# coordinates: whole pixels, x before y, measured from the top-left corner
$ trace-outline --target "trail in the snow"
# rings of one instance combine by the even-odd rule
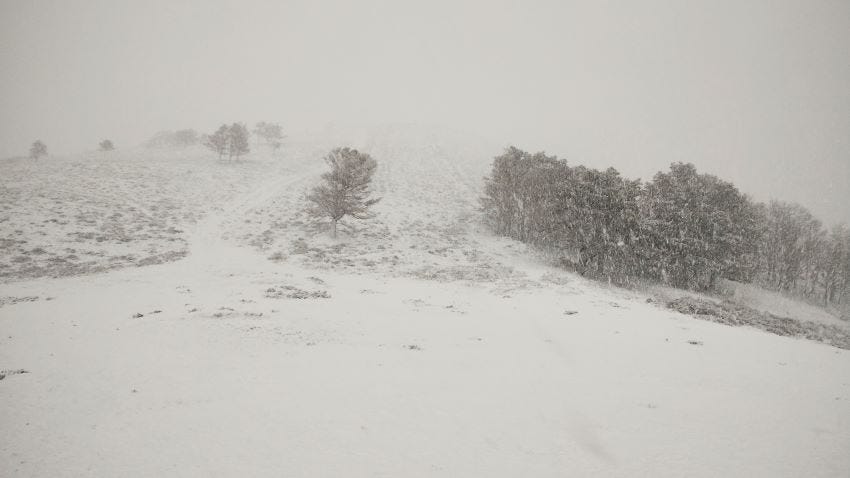
[[[287,189],[303,182],[317,173],[318,169],[312,169],[296,175],[287,174],[277,171],[273,172],[267,180],[231,203],[212,211],[192,229],[187,238],[190,253],[186,265],[193,268],[219,269],[224,268],[231,269],[236,266],[242,269],[251,269],[265,263],[265,258],[251,248],[241,246],[231,237],[237,232],[252,210],[267,204]]]

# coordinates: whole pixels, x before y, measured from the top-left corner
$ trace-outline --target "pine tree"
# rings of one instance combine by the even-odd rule
[[[337,225],[340,220],[347,216],[357,219],[366,219],[372,217],[369,208],[381,199],[370,198],[370,187],[373,175],[377,167],[376,161],[368,155],[346,147],[335,149],[324,158],[330,168],[328,172],[322,174],[322,184],[316,186],[306,198],[312,203],[309,213],[315,217],[326,217],[331,219],[333,237],[337,237]]]

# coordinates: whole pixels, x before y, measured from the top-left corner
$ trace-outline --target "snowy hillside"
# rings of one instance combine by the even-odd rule
[[[458,280],[491,281],[512,276],[511,267],[496,258],[482,243],[494,239],[483,233],[478,214],[480,189],[492,157],[500,151],[500,147],[466,139],[455,132],[401,125],[379,127],[365,132],[352,132],[348,143],[374,157],[379,164],[373,191],[381,200],[374,208],[376,218],[360,223],[345,220],[341,240],[329,240],[326,224],[318,224],[305,213],[304,193],[318,180],[318,171],[249,214],[242,228],[242,242],[260,249],[275,261],[296,263],[307,267],[340,269],[349,272],[378,272],[442,280]]]
[[[187,253],[186,230],[200,218],[230,202],[280,165],[265,157],[238,164],[222,162],[211,167],[210,153],[199,148],[173,152],[140,149],[127,152],[116,151],[84,154],[77,157],[52,157],[39,160],[19,159],[0,162],[0,222],[3,232],[0,244],[0,282],[25,278],[74,275],[138,265],[146,265],[177,260]]]
[[[850,351],[818,343],[703,321],[662,308],[642,293],[602,286],[546,264],[523,244],[493,236],[481,225],[478,210],[481,180],[501,146],[442,129],[397,125],[354,131],[332,131],[289,138],[279,153],[255,152],[238,162],[219,161],[203,150],[114,152],[31,163],[20,160],[0,163],[0,267],[0,444],[0,476],[843,476],[850,470]],[[304,212],[304,195],[325,169],[321,156],[340,144],[358,148],[378,160],[376,218],[348,225],[337,240]]]

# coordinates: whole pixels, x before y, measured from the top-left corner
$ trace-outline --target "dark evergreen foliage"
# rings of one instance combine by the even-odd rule
[[[692,164],[674,163],[667,172],[659,172],[647,183],[625,179],[613,168],[601,171],[581,166],[571,167],[563,160],[540,153],[533,154],[511,147],[494,159],[490,176],[486,178],[482,204],[485,218],[496,233],[535,245],[557,255],[562,264],[588,276],[624,285],[640,280],[651,280],[689,289],[706,290],[715,287],[719,279],[758,283],[769,288],[819,300],[825,305],[842,303],[850,286],[850,229],[838,225],[829,232],[802,206],[777,202],[767,204],[755,203],[730,183],[708,174],[700,174]]]

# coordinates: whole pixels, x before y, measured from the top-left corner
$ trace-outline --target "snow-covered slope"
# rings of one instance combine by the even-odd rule
[[[444,280],[489,280],[510,275],[511,271],[501,262],[488,255],[481,242],[491,240],[491,236],[482,237],[478,216],[480,188],[493,156],[500,153],[500,148],[481,140],[471,140],[451,131],[405,125],[390,125],[368,130],[337,134],[348,144],[371,155],[379,164],[374,183],[374,194],[382,199],[374,208],[375,218],[362,222],[344,222],[341,240],[329,240],[326,224],[317,223],[305,213],[304,194],[318,180],[317,172],[301,186],[292,189],[252,212],[242,231],[242,242],[258,248],[274,259],[316,268],[341,268],[350,272],[379,272]]]
[[[280,163],[268,155],[255,155],[252,161],[236,162],[218,161],[207,151],[196,148],[169,152],[145,149],[89,153],[74,157],[50,157],[35,161],[27,159],[0,162],[0,227],[3,233],[0,239],[0,283],[25,278],[66,276],[171,261],[181,258],[188,252],[185,231],[200,218],[234,201],[272,171],[280,168]]]
[[[638,293],[603,287],[546,265],[518,243],[490,236],[479,224],[476,210],[481,178],[499,148],[440,129],[390,126],[370,130],[291,139],[278,158],[255,152],[241,163],[220,163],[199,152],[151,162],[145,153],[126,157],[97,182],[106,212],[112,203],[138,202],[143,190],[121,197],[124,184],[159,182],[144,207],[167,200],[181,211],[179,244],[188,254],[183,260],[86,276],[18,281],[0,284],[0,370],[20,371],[0,381],[0,476],[844,476],[850,468],[850,354],[844,349],[696,320],[658,307]],[[323,171],[322,155],[342,141],[372,154],[380,162],[375,191],[383,197],[375,218],[332,240],[303,214],[303,194]],[[150,171],[143,164],[169,166],[171,160],[194,172],[190,188],[168,186],[174,175]],[[46,213],[18,201],[12,211],[35,228]],[[85,214],[89,203],[82,201],[64,214]]]

